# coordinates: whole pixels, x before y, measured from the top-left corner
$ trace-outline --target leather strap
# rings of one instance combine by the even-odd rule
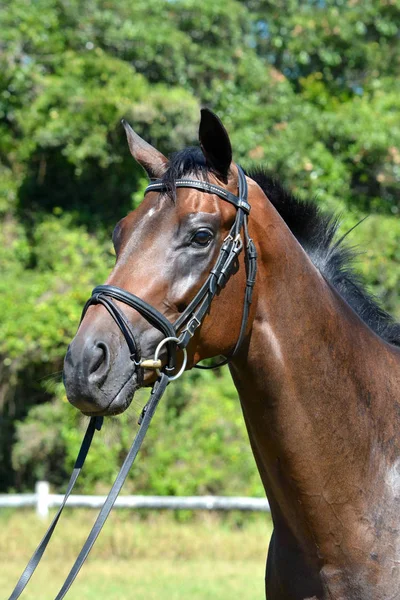
[[[228,237],[222,246],[218,259],[207,280],[195,297],[174,325],[176,329],[181,326],[190,314],[190,318],[180,335],[184,340],[180,347],[186,346],[196,330],[201,324],[201,320],[205,315],[215,294],[224,287],[231,275],[237,259],[242,249],[242,242],[239,243],[240,233],[243,227],[244,235],[247,276],[242,318],[239,336],[231,354],[220,362],[209,366],[201,365],[194,365],[199,369],[213,369],[227,364],[236,354],[243,340],[245,334],[257,269],[257,253],[253,241],[249,235],[247,221],[248,214],[242,208],[238,207],[237,215]],[[245,174],[238,164],[238,177],[239,199],[245,198],[247,205],[248,188]],[[208,292],[208,299],[202,300]]]
[[[248,194],[237,196],[225,189],[215,184],[203,181],[183,178],[185,179],[177,179],[175,182],[175,187],[182,188],[180,187],[194,188],[209,193],[214,194],[231,203],[237,208],[244,210],[249,215],[251,207],[246,199]],[[146,189],[145,194],[152,191],[166,191],[166,184],[160,179],[149,184]]]
[[[137,455],[159,402],[164,393],[169,381],[167,374],[161,373],[151,392],[150,398],[143,410],[140,422],[140,427],[130,449],[100,512],[72,568],[59,592],[54,600],[62,600],[65,596],[79,572],[98,536],[116,500]]]
[[[135,362],[136,366],[140,364],[141,354],[138,343],[134,335],[131,324],[122,311],[116,306],[112,300],[105,295],[98,292],[86,303],[81,316],[81,322],[90,305],[95,304],[100,304],[105,307],[124,335],[130,351],[130,359]]]
[[[214,368],[226,363],[235,355],[243,340],[246,328],[256,271],[256,253],[254,245],[248,234],[247,221],[250,206],[247,201],[248,191],[246,176],[238,164],[238,196],[219,186],[208,182],[183,178],[175,181],[176,187],[184,187],[195,188],[205,192],[215,194],[234,205],[237,209],[236,217],[229,234],[223,244],[216,262],[207,279],[193,299],[173,325],[160,312],[140,298],[120,288],[110,285],[100,285],[95,288],[82,313],[82,319],[91,304],[102,304],[108,311],[122,331],[131,352],[131,359],[139,364],[139,349],[131,328],[123,312],[112,300],[113,299],[126,304],[136,310],[152,325],[158,329],[168,338],[179,338],[178,347],[182,349],[186,347],[208,311],[214,297],[226,284],[232,274],[243,246],[241,235],[243,229],[247,277],[246,288],[240,333],[233,352],[221,363],[207,367],[196,364],[196,368]],[[176,342],[169,340],[167,344],[168,354],[168,363],[165,369],[169,374],[176,369]],[[161,180],[155,180],[146,188],[145,194],[152,191],[166,191],[166,184]]]
[[[64,598],[80,570],[96,540],[115,502],[138,453],[156,409],[164,393],[169,381],[167,374],[161,373],[152,390],[149,400],[143,409],[139,422],[140,427],[122,466],[92,528],[71,570],[55,599],[60,600]],[[57,524],[69,496],[79,475],[89,449],[95,430],[101,428],[103,417],[92,417],[90,421],[83,441],[62,503],[45,535],[27,565],[9,599],[10,600],[17,600],[23,591],[36,568],[45,550]]]
[[[96,430],[100,430],[103,422],[103,417],[91,417],[74,466],[63,501],[44,536],[32,556],[19,579],[8,600],[17,600],[25,588],[38,565],[43,554],[52,536],[67,501],[78,478],[84,463],[94,435]]]
[[[87,302],[82,313],[81,320],[82,320],[91,304],[102,304],[108,311],[120,328],[125,338],[131,353],[131,359],[138,363],[140,360],[140,355],[138,351],[138,345],[130,325],[123,312],[109,297],[125,304],[138,311],[149,322],[157,329],[163,333],[165,337],[175,337],[176,335],[174,327],[162,313],[138,297],[116,286],[108,285],[98,285],[92,292],[91,298]],[[168,356],[168,361],[167,370],[172,372],[175,368],[176,358],[176,344],[171,342],[167,342]]]

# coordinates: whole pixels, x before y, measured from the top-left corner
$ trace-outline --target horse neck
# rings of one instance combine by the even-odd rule
[[[369,432],[377,430],[370,423],[380,411],[379,396],[383,404],[382,383],[379,377],[371,378],[368,373],[376,370],[378,356],[387,361],[390,354],[385,344],[363,324],[359,318],[317,270],[273,207],[268,203],[265,218],[256,219],[252,234],[258,242],[259,266],[256,285],[257,291],[254,322],[247,343],[231,367],[232,376],[239,393],[253,451],[270,502],[275,524],[282,522],[298,540],[310,539],[314,543],[324,529],[337,525],[336,517],[324,516],[324,522],[318,520],[321,495],[333,502],[336,492],[351,500],[370,477],[369,460],[372,441]]]

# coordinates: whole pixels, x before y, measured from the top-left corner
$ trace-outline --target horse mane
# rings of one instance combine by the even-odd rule
[[[288,191],[277,181],[268,175],[263,168],[250,170],[246,174],[259,185],[316,267],[368,326],[385,341],[400,347],[400,324],[395,322],[394,318],[381,307],[377,298],[368,292],[361,277],[354,268],[354,262],[358,253],[354,248],[347,245],[345,240],[350,230],[337,239],[337,234],[340,221],[337,215],[321,211],[315,201],[303,201]],[[163,178],[170,197],[175,197],[175,180],[188,175],[207,180],[210,170],[200,149],[194,147],[185,149],[172,155],[168,169]]]

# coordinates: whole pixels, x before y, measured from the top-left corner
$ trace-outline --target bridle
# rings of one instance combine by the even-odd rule
[[[235,220],[228,235],[223,242],[217,259],[206,280],[192,300],[174,324],[148,303],[136,296],[116,286],[104,285],[97,286],[93,291],[82,312],[81,321],[90,306],[100,304],[107,310],[122,332],[130,351],[130,357],[137,367],[148,369],[156,369],[158,376],[139,420],[139,429],[131,447],[91,531],[55,600],[63,600],[88,555],[102,528],[120,491],[140,448],[158,404],[169,382],[179,377],[186,367],[186,347],[206,315],[215,296],[226,284],[236,267],[239,254],[245,247],[246,285],[241,326],[237,341],[232,353],[216,366],[226,364],[237,352],[245,335],[256,274],[257,262],[257,253],[253,242],[249,235],[247,221],[250,210],[246,177],[241,167],[237,165],[238,175],[238,196],[233,194],[224,188],[209,182],[184,178],[176,180],[176,187],[194,188],[207,193],[214,194],[235,206],[237,211]],[[83,466],[95,431],[101,429],[103,417],[91,417],[62,503],[43,538],[28,563],[8,600],[17,600],[20,596],[40,561]],[[155,352],[154,359],[142,359],[139,345],[134,336],[130,322],[114,300],[133,308],[164,335]],[[164,192],[166,188],[163,180],[157,180],[150,183],[145,190],[145,194],[153,191]],[[179,347],[184,353],[184,361],[178,373],[174,374],[176,367],[176,351]],[[159,355],[164,344],[167,349],[167,363],[163,369]],[[244,243],[241,236],[243,231]]]
[[[241,327],[235,347],[229,357],[217,366],[227,363],[237,352],[242,342],[246,330],[256,273],[256,249],[248,231],[247,221],[250,210],[246,177],[241,167],[237,165],[238,175],[238,196],[215,184],[204,181],[184,178],[175,181],[176,188],[192,188],[218,196],[236,207],[236,217],[228,235],[223,242],[218,257],[205,282],[175,323],[171,323],[168,319],[152,306],[137,296],[115,286],[109,285],[99,285],[93,291],[83,310],[82,319],[91,305],[100,304],[104,306],[119,327],[124,336],[130,351],[130,357],[136,366],[148,369],[155,369],[159,372],[161,362],[157,356],[165,343],[168,353],[167,363],[164,369],[170,380],[176,379],[186,368],[186,354],[185,349],[207,313],[214,297],[226,284],[236,267],[238,257],[244,246],[247,276]],[[135,339],[131,325],[122,311],[113,300],[123,303],[139,312],[148,322],[163,334],[164,338],[157,347],[153,360],[142,360],[138,344]],[[162,192],[167,189],[163,180],[155,180],[146,187],[145,194],[155,191]],[[184,362],[178,374],[172,375],[176,368],[176,348],[184,350]],[[244,243],[241,236],[243,230]]]

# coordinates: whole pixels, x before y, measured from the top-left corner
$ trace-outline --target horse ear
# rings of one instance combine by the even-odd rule
[[[229,136],[220,119],[209,109],[203,108],[201,111],[201,119],[199,129],[199,137],[200,145],[207,162],[216,173],[218,175],[222,176],[222,179],[227,179],[228,172],[232,161],[232,150]]]
[[[162,177],[167,169],[168,159],[160,152],[140,137],[123,118],[121,122],[123,126],[124,126],[130,151],[132,155],[136,160],[146,171],[150,179],[157,179]]]

